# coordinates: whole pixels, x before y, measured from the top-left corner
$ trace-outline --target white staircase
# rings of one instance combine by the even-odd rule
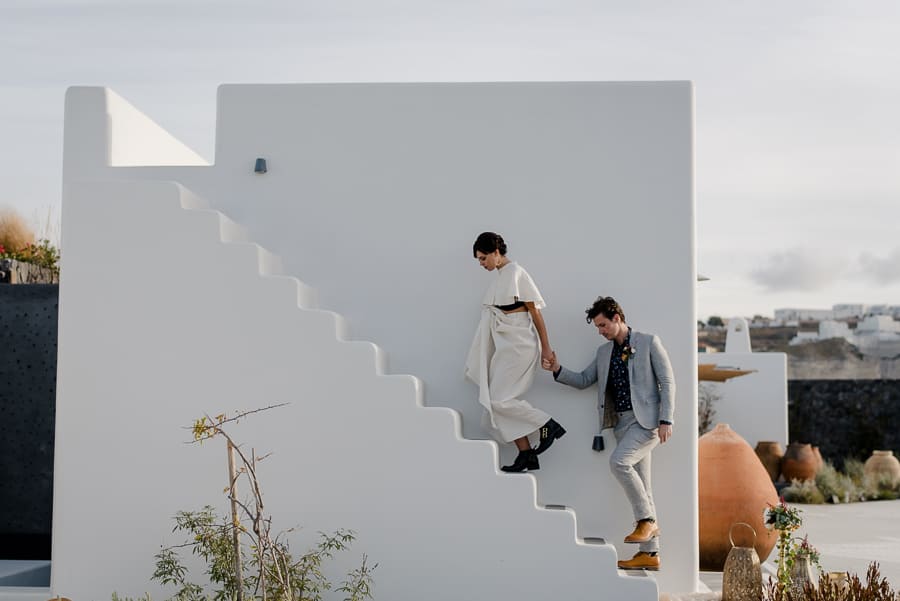
[[[577,539],[574,511],[560,505],[538,507],[535,478],[526,474],[504,474],[498,470],[498,450],[494,442],[463,439],[459,414],[452,409],[423,406],[423,383],[414,377],[387,374],[387,355],[373,343],[349,340],[345,318],[317,308],[315,289],[282,272],[279,258],[250,241],[245,230],[176,183],[146,182],[77,183],[66,188],[63,212],[66,251],[60,298],[60,327],[52,591],[76,600],[107,599],[112,592],[134,596],[149,590],[155,600],[166,594],[148,583],[158,545],[174,543],[170,517],[178,510],[223,502],[224,451],[215,445],[185,445],[188,434],[180,428],[199,416],[287,402],[291,405],[246,419],[234,432],[237,439],[272,455],[260,468],[268,508],[281,528],[302,525],[295,548],[304,548],[317,532],[350,527],[359,536],[350,553],[335,568],[353,567],[364,551],[374,563],[376,600],[650,600],[658,597],[654,578],[616,571],[616,549],[601,539]],[[319,249],[322,261],[340,249]]]

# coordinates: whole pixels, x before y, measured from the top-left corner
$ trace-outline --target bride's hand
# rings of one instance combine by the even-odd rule
[[[556,371],[559,366],[556,356],[555,352],[551,350],[547,351],[542,351],[542,357],[541,364],[543,369],[550,371]]]

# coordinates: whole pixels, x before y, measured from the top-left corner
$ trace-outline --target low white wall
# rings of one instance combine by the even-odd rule
[[[478,303],[491,275],[480,270],[471,255],[471,243],[481,230],[498,230],[510,242],[510,256],[529,268],[549,303],[546,313],[552,344],[565,364],[581,369],[601,341],[583,319],[583,310],[599,293],[617,296],[635,328],[660,334],[672,357],[678,386],[675,438],[654,454],[654,486],[664,535],[660,587],[672,591],[692,590],[696,584],[696,494],[696,459],[696,387],[694,295],[692,92],[689,83],[627,84],[391,84],[262,86],[223,86],[220,91],[215,165],[208,167],[108,168],[97,113],[111,110],[95,88],[72,89],[68,95],[66,131],[66,180],[162,179],[180,181],[248,228],[251,238],[281,255],[287,271],[316,288],[322,306],[345,315],[352,337],[376,341],[390,358],[390,372],[416,374],[424,384],[424,404],[460,410],[466,437],[481,438],[476,388],[462,379],[462,366],[478,317]],[[607,466],[608,456],[588,449],[596,428],[595,390],[579,392],[557,385],[544,373],[533,388],[532,400],[555,416],[571,432],[542,458],[542,470],[536,473],[538,503],[572,506],[578,514],[577,535],[619,541],[631,528],[630,511]],[[384,442],[419,454],[407,431]],[[261,404],[273,395],[252,388],[243,403]],[[255,157],[268,159],[268,175],[252,174]],[[189,417],[174,409],[161,415],[173,426]],[[64,217],[66,236],[75,235],[68,221],[77,209],[71,201]],[[634,549],[617,543],[620,556],[630,556]],[[66,239],[67,261],[79,261]],[[202,357],[219,347],[193,349]],[[508,461],[514,452],[504,447],[501,461]],[[62,286],[86,286],[77,277]],[[131,320],[150,319],[145,311]]]
[[[716,365],[722,368],[729,367],[744,370],[755,370],[751,373],[731,379],[723,383],[704,383],[720,394],[721,398],[714,406],[716,413],[714,423],[727,423],[753,447],[760,441],[778,441],[784,449],[788,443],[788,415],[787,360],[785,353],[713,353],[699,355],[699,363]]]

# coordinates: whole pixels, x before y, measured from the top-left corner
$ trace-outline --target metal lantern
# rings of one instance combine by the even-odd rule
[[[723,582],[722,601],[761,601],[763,592],[762,575],[760,560],[754,547],[757,534],[751,526],[744,522],[733,523],[729,531],[729,540],[732,546],[726,558],[723,570]],[[753,534],[754,545],[747,547],[739,547],[735,546],[732,534],[734,527],[739,525],[746,526]]]

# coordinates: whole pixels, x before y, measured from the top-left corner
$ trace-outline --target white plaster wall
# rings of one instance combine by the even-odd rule
[[[749,326],[746,319],[739,317],[733,317],[728,321],[725,348],[725,353],[748,353],[752,352]]]
[[[672,591],[693,590],[696,580],[696,494],[696,456],[692,126],[692,89],[686,82],[652,84],[401,84],[260,86],[222,86],[219,97],[216,163],[209,167],[108,168],[98,128],[110,108],[101,89],[71,89],[67,102],[66,180],[159,179],[180,181],[246,226],[251,238],[282,255],[286,273],[299,276],[316,289],[322,306],[345,315],[351,337],[377,341],[392,372],[420,376],[426,405],[454,407],[462,413],[465,436],[480,438],[475,387],[461,379],[462,364],[478,318],[478,303],[489,276],[471,258],[471,242],[482,229],[499,230],[509,241],[512,256],[529,268],[547,298],[551,340],[563,363],[581,369],[601,339],[583,322],[583,309],[598,293],[617,296],[634,327],[661,335],[673,359],[678,386],[675,439],[655,454],[654,482],[664,534],[661,588]],[[629,511],[602,455],[588,450],[596,429],[595,390],[577,392],[555,384],[547,374],[534,387],[533,401],[555,415],[571,432],[542,458],[543,469],[536,474],[538,503],[572,506],[578,514],[577,534],[619,540],[631,528]],[[378,444],[417,456],[416,476],[432,471],[434,464],[407,431],[391,440],[381,431]],[[66,265],[81,260],[73,248],[73,200],[66,198]],[[185,423],[196,413],[174,407],[159,414],[170,427]],[[239,406],[265,403],[257,385],[245,391]],[[214,363],[221,346],[206,343],[192,352]],[[87,284],[72,275],[63,281],[63,298]],[[269,174],[254,175],[251,168],[257,155],[268,159]],[[326,520],[331,513],[305,512],[301,521]],[[220,409],[211,396],[204,392],[203,411]],[[65,307],[61,306],[61,345],[66,334]],[[60,387],[60,401],[78,396]],[[629,556],[635,549],[619,544],[619,555]],[[142,308],[139,319],[151,322],[156,318]],[[502,449],[502,462],[511,458],[512,450]],[[493,513],[506,507],[486,501]],[[67,334],[73,343],[87,332]],[[86,223],[79,235],[93,235]],[[120,223],[106,216],[106,226]],[[170,501],[183,508],[182,497]]]
[[[785,353],[728,353],[700,354],[699,362],[713,364],[723,368],[729,367],[744,370],[755,370],[755,372],[731,379],[723,383],[708,383],[723,397],[715,406],[716,412],[715,423],[727,423],[753,447],[761,440],[779,442],[785,449],[788,442],[787,358]]]

